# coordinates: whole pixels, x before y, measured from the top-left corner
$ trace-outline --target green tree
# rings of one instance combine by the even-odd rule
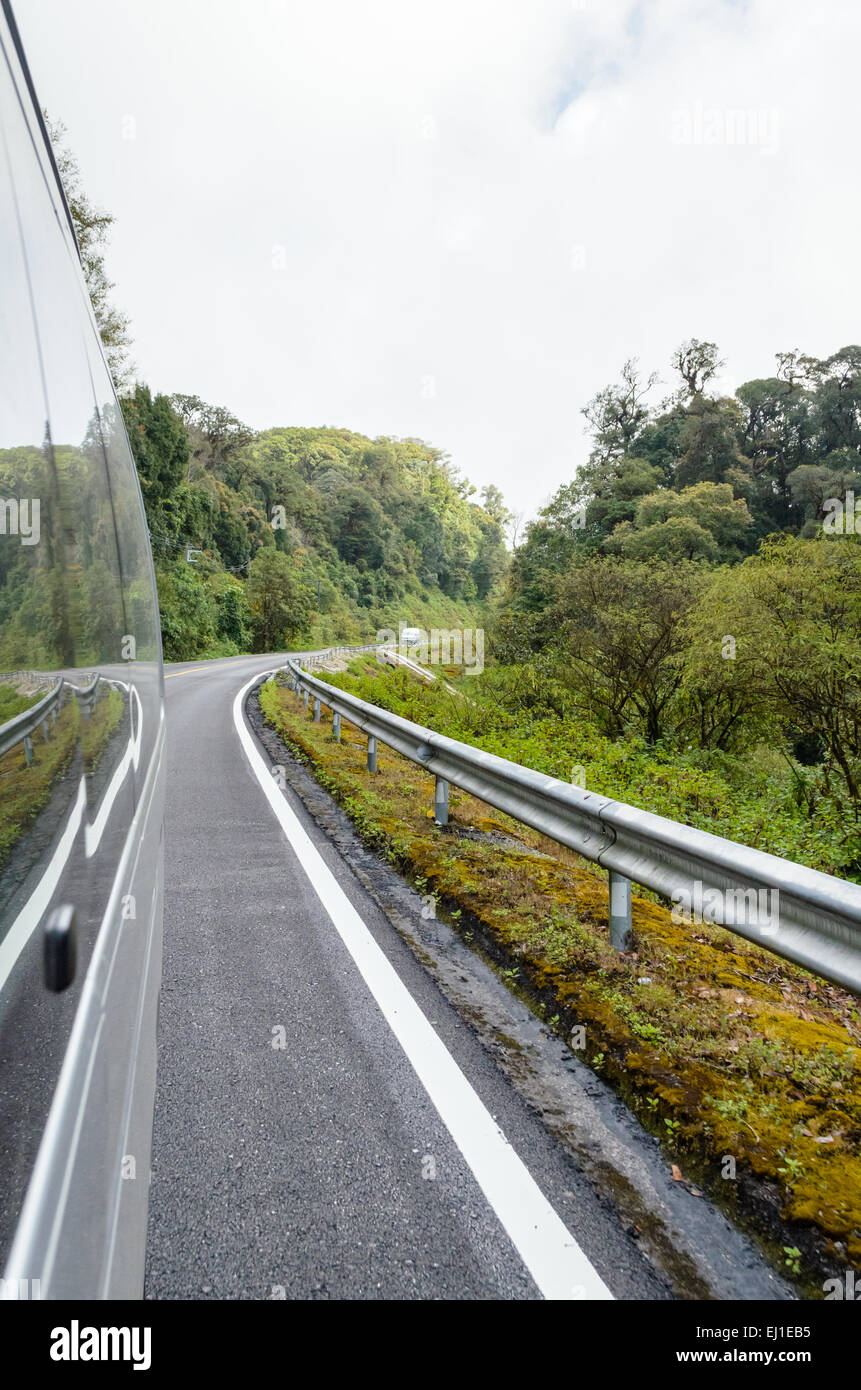
[[[234,462],[237,456],[255,437],[255,432],[224,407],[210,405],[197,396],[175,393],[170,398],[172,406],[182,421],[188,434],[192,459],[199,470],[222,473]],[[232,469],[229,481],[233,487],[241,487],[250,462],[251,455],[244,457],[243,462]]]
[[[361,563],[370,568],[377,569],[382,565],[384,557],[383,539],[385,528],[385,516],[379,503],[362,488],[352,486],[342,490],[336,497],[330,516],[330,530],[341,558],[351,564]]]
[[[832,498],[843,499],[850,490],[861,498],[861,460],[851,449],[841,449],[827,456],[822,463],[801,465],[788,475],[787,482],[793,501],[798,509],[802,509],[806,522],[803,534],[814,533],[819,529],[827,500]]]
[[[688,688],[697,683],[705,691],[750,691],[753,702],[778,722],[790,746],[802,740],[821,749],[826,788],[840,783],[854,819],[861,813],[861,544],[856,536],[804,540],[788,536],[764,543],[757,555],[749,557],[740,566],[721,571],[704,597],[691,631],[692,640],[684,682]],[[730,638],[733,656],[720,658]]]
[[[570,570],[558,583],[556,601],[547,615],[549,630],[557,632],[561,663],[560,679],[566,680],[583,710],[611,737],[619,737],[632,727],[653,744],[669,729],[668,715],[682,679],[682,659],[686,645],[685,619],[708,582],[708,574],[701,567],[684,560],[636,562],[610,557],[594,557]]]
[[[592,462],[601,464],[625,454],[648,418],[647,395],[659,380],[656,372],[643,379],[636,358],[630,358],[624,363],[619,383],[602,388],[581,410],[592,428],[593,438]]]
[[[672,365],[681,376],[683,383],[678,396],[680,403],[690,403],[703,394],[707,385],[725,365],[725,361],[719,358],[717,345],[712,342],[691,338],[680,345],[671,357]]]
[[[216,610],[205,584],[194,568],[181,561],[172,569],[158,568],[157,573],[164,656],[167,661],[192,660],[202,655],[213,641],[215,634]]]
[[[218,604],[217,632],[219,636],[235,644],[240,651],[245,650],[248,640],[246,622],[247,611],[243,599],[242,586],[232,585],[221,594]]]
[[[255,641],[255,650],[263,652],[276,650],[289,644],[307,628],[312,612],[312,595],[310,589],[302,583],[299,571],[291,558],[270,546],[260,550],[249,567],[245,597],[252,619]]]
[[[651,556],[727,561],[740,559],[749,548],[753,519],[743,498],[734,498],[730,484],[703,482],[676,492],[667,489],[640,498],[633,525],[625,522],[618,526],[606,544],[607,549],[633,559],[647,559]]]
[[[713,399],[700,394],[693,399],[686,413],[680,429],[679,442],[681,452],[676,465],[674,485],[680,489],[703,481],[724,482],[730,470],[750,471],[750,465],[741,453],[737,443],[742,424],[742,417],[738,403],[729,399]]]
[[[172,408],[169,398],[162,394],[153,398],[149,386],[137,384],[131,394],[121,398],[120,404],[140,482],[145,505],[152,530],[160,531],[165,525],[165,504],[183,481],[189,454],[188,438],[181,419]]]
[[[480,493],[483,508],[500,529],[504,530],[513,518],[513,514],[506,505],[502,491],[495,484],[489,484],[482,488]]]
[[[809,368],[815,382],[814,415],[818,436],[819,452],[824,455],[845,447],[861,453],[861,346],[849,345]]]
[[[741,426],[738,437],[739,448],[749,460],[755,485],[750,491],[749,496],[755,515],[762,519],[763,529],[783,528],[799,521],[797,503],[789,485],[789,477],[799,467],[805,466],[814,453],[815,429],[811,405],[813,395],[795,376],[787,380],[777,376],[746,382],[734,393],[742,408]]]

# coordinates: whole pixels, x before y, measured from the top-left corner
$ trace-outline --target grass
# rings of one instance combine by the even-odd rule
[[[480,676],[453,677],[460,693],[448,693],[441,681],[429,686],[414,679],[407,670],[389,671],[372,658],[357,658],[345,673],[330,677],[333,683],[407,718],[564,781],[575,780],[597,793],[844,878],[861,879],[861,826],[827,798],[820,798],[812,816],[798,800],[794,776],[776,752],[761,746],[742,757],[665,747],[648,747],[637,737],[610,740],[581,718],[541,706],[542,690],[529,688],[527,674],[517,668],[490,667]]]
[[[31,695],[23,695],[11,685],[7,683],[0,683],[0,725],[9,721],[20,713],[34,705],[47,694],[48,690],[43,690]]]
[[[90,716],[82,720],[81,747],[85,770],[89,774],[95,769],[111,736],[122,720],[124,708],[122,696],[116,689],[111,688],[97,702]]]
[[[34,823],[49,800],[54,786],[67,770],[79,741],[85,771],[89,774],[95,769],[112,734],[122,720],[123,702],[120,693],[112,689],[97,701],[89,718],[82,716],[76,699],[68,700],[58,714],[56,725],[45,738],[40,728],[32,734],[33,760],[27,767],[23,743],[8,751],[0,760],[0,870],[6,864],[14,846],[28,828]]]
[[[49,799],[54,785],[69,765],[77,743],[80,715],[77,700],[67,702],[58,715],[56,724],[46,739],[39,729],[32,734],[33,760],[27,767],[23,742],[0,757],[0,869],[4,866],[15,844],[27,828],[34,822]]]
[[[377,776],[366,773],[364,736],[343,721],[341,743],[334,742],[328,720],[316,725],[295,696],[273,683],[262,687],[261,702],[266,717],[289,744],[312,764],[318,779],[348,811],[363,839],[405,872],[457,927],[496,961],[502,974],[564,1038],[582,1028],[582,1057],[613,1084],[665,1145],[669,1155],[761,1234],[779,1265],[793,1248],[793,1274],[809,1280],[848,1262],[861,1263],[861,1020],[858,1000],[717,927],[676,925],[663,905],[634,896],[635,955],[619,956],[607,941],[608,891],[606,878],[565,849],[453,788],[450,794],[450,827],[443,833],[432,823],[433,777],[381,746]],[[465,838],[460,830],[484,831],[484,837]]]

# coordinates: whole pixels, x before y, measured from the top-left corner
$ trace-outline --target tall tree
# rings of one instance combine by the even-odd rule
[[[495,484],[489,484],[482,488],[480,493],[483,508],[503,531],[513,519],[513,514],[506,505],[502,491]]]
[[[114,215],[92,203],[84,191],[79,164],[75,156],[65,143],[66,128],[61,121],[53,121],[43,113],[74,226],[88,291],[110,371],[118,390],[128,385],[132,369],[129,357],[131,342],[128,330],[129,318],[112,304],[111,293],[115,286],[107,274],[104,254],[110,230],[115,221]]]
[[[645,423],[649,414],[646,397],[659,380],[656,372],[643,379],[635,356],[624,363],[619,382],[603,388],[580,411],[590,424],[593,434],[592,461],[600,465],[625,454],[639,431]]]
[[[306,627],[312,611],[312,595],[308,587],[302,583],[298,569],[290,558],[272,547],[260,549],[250,566],[246,592],[246,600],[253,619],[256,650],[263,652],[276,650],[281,646],[289,645]]]
[[[683,560],[622,561],[612,558],[593,558],[569,571],[558,583],[556,601],[549,614],[551,628],[558,634],[564,676],[582,707],[610,737],[619,737],[632,726],[653,744],[666,732],[669,710],[682,681],[682,657],[686,644],[685,620],[708,580],[708,571]]]
[[[161,519],[164,504],[184,479],[189,450],[187,434],[180,418],[172,408],[170,400],[166,395],[152,395],[149,387],[139,383],[130,395],[122,397],[120,403],[140,481],[149,520],[152,526]]]
[[[683,384],[679,392],[679,403],[687,403],[704,392],[705,388],[725,364],[724,360],[719,358],[717,344],[691,337],[680,345],[671,357],[672,365],[681,375]]]

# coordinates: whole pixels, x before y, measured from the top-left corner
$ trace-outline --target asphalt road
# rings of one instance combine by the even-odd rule
[[[151,1298],[522,1299],[552,1297],[668,1298],[669,1290],[614,1213],[530,1109],[288,786],[273,804],[268,766],[259,777],[233,714],[237,693],[254,674],[272,668],[273,658],[243,658],[167,669],[167,763],[165,940],[146,1295]]]

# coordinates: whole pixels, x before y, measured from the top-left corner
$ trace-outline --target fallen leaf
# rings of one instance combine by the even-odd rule
[[[671,1176],[673,1181],[683,1181],[683,1176],[680,1169],[677,1164],[671,1164]]]

